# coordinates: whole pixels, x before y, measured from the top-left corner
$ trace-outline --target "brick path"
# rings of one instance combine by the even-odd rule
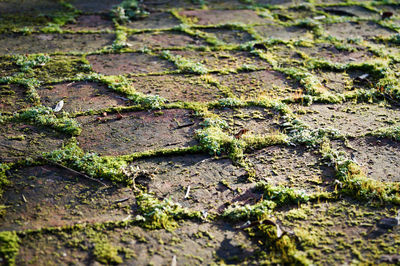
[[[66,265],[125,264],[129,265],[260,264],[318,264],[399,263],[400,145],[400,4],[396,1],[284,0],[233,0],[125,1],[111,0],[30,1],[0,0],[0,218],[0,261],[5,264]]]

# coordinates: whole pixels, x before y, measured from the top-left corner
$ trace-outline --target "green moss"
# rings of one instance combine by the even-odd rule
[[[290,204],[296,204],[308,202],[310,198],[305,192],[299,191],[294,190],[294,189],[282,186],[272,186],[265,182],[262,181],[257,183],[256,188],[264,193],[264,198],[271,201],[275,202],[279,206]]]
[[[123,262],[122,258],[118,255],[118,248],[112,245],[105,238],[104,240],[95,242],[94,244],[93,255],[94,255],[96,260],[102,263],[107,264],[119,264]]]
[[[335,188],[345,194],[353,196],[362,200],[382,202],[387,202],[396,204],[400,204],[400,185],[397,183],[385,183],[366,177],[358,164],[348,158],[347,154],[343,152],[339,152],[331,148],[329,142],[325,140],[321,147],[321,152],[324,159],[330,165],[334,165],[336,172],[336,176],[339,182],[337,184]]]
[[[209,71],[204,65],[199,62],[194,62],[179,55],[174,55],[169,51],[163,51],[161,55],[163,58],[168,60],[175,64],[181,72],[185,73],[204,74],[208,73]]]
[[[149,15],[149,13],[143,9],[143,5],[137,1],[135,0],[124,0],[118,5],[114,6],[112,10],[111,11],[111,16],[116,19],[119,23],[124,23],[128,22],[132,20],[139,19],[145,17]]]
[[[16,233],[17,232],[4,231],[0,233],[0,255],[3,260],[3,263],[5,263],[5,265],[15,265],[15,259],[18,254],[19,250],[19,246],[20,240]]]
[[[275,202],[268,200],[262,200],[256,204],[252,205],[247,204],[243,206],[237,205],[231,205],[223,212],[222,217],[233,221],[237,221],[242,220],[242,221],[253,220],[262,220],[268,218],[273,212],[276,206],[277,206]]]
[[[383,128],[378,129],[368,134],[370,135],[382,138],[387,138],[392,139],[398,141],[400,141],[400,125],[396,125],[394,126]]]
[[[13,56],[13,60],[14,60],[16,65],[20,66],[22,72],[27,72],[32,71],[33,68],[43,66],[50,61],[50,56],[43,54],[37,54],[35,55],[17,55]]]
[[[303,209],[299,208],[300,209],[293,209],[286,213],[285,218],[289,220],[290,221],[299,220],[303,220],[307,219],[307,215],[305,211]]]
[[[90,75],[78,75],[78,79],[81,80],[100,82],[107,85],[111,89],[122,94],[126,95],[128,99],[132,100],[135,103],[141,105],[146,108],[157,109],[161,109],[166,101],[166,99],[158,95],[144,94],[136,91],[132,84],[128,81],[126,77],[122,76],[107,76],[99,74],[92,74]]]
[[[218,119],[208,118],[202,123],[203,129],[196,130],[196,137],[199,141],[201,146],[212,155],[218,155],[224,152],[228,151],[229,144],[234,140],[233,136],[229,136],[223,129],[229,127],[225,121]]]
[[[6,172],[11,169],[11,164],[0,163],[0,198],[3,193],[3,188],[11,182],[8,179]]]
[[[60,149],[44,154],[45,158],[52,161],[68,166],[79,171],[82,171],[92,177],[99,178],[105,178],[111,181],[116,182],[127,183],[131,182],[123,173],[122,169],[124,169],[128,164],[124,161],[116,158],[108,157],[101,157],[94,153],[85,153],[78,145],[75,139],[72,139],[71,141]]]
[[[52,128],[58,131],[72,135],[79,135],[81,131],[80,125],[74,120],[68,117],[66,113],[62,113],[57,117],[52,108],[40,106],[38,107],[33,107],[26,110],[20,113],[15,113],[12,120],[18,121],[22,121],[31,123],[39,126],[48,127]]]
[[[184,218],[200,218],[201,214],[198,212],[191,212],[187,209],[183,208],[178,204],[173,202],[169,199],[165,199],[161,201],[156,198],[152,195],[144,193],[140,193],[136,198],[140,214],[141,212],[142,225],[147,228],[152,229],[165,229],[169,231],[173,230],[178,226],[177,221]]]

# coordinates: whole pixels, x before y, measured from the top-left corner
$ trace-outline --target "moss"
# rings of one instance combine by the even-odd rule
[[[376,137],[393,139],[393,140],[400,141],[400,125],[390,126],[392,127],[381,128],[376,130],[371,133],[367,134],[369,135],[376,136]]]
[[[126,77],[122,76],[107,76],[99,74],[92,74],[90,75],[78,75],[78,80],[92,81],[99,82],[107,85],[111,89],[122,94],[126,95],[128,99],[132,100],[135,103],[141,105],[146,108],[157,109],[161,109],[166,101],[166,99],[158,95],[144,94],[136,91],[135,89],[127,79]]]
[[[15,261],[16,257],[18,254],[19,250],[19,246],[20,240],[16,233],[17,232],[6,231],[2,231],[4,232],[0,232],[0,255],[5,265],[15,265]]]
[[[107,264],[119,264],[123,262],[122,258],[118,255],[118,248],[112,245],[106,239],[104,240],[95,242],[93,250],[93,256],[94,254],[96,260],[102,263]]]
[[[187,209],[183,208],[178,204],[173,202],[169,199],[165,199],[161,201],[156,198],[152,195],[144,193],[140,193],[136,198],[139,210],[142,217],[142,224],[145,228],[154,229],[165,229],[169,231],[173,230],[178,226],[177,221],[184,218],[198,218],[202,217],[200,212],[191,212]]]
[[[149,15],[150,14],[146,11],[145,11],[142,5],[142,4],[135,0],[124,0],[118,5],[114,6],[112,10],[111,11],[111,16],[115,19],[120,23],[124,23],[128,22],[132,20],[143,18]]]
[[[10,181],[8,180],[7,171],[11,169],[12,165],[13,164],[0,163],[0,198],[3,193],[3,189],[6,185],[10,184]]]
[[[23,112],[14,114],[12,119],[15,121],[22,121],[31,123],[39,126],[48,127],[52,128],[58,131],[72,135],[79,135],[81,131],[80,125],[74,120],[68,117],[66,113],[62,113],[57,117],[52,108],[46,107],[41,106],[39,107],[34,107],[27,109]]]
[[[199,141],[204,150],[208,152],[213,155],[218,155],[222,153],[227,152],[230,144],[233,140],[233,136],[229,136],[223,129],[228,127],[226,122],[222,120],[218,119],[209,118],[204,120],[202,124],[204,128],[196,131],[196,137]]]
[[[336,172],[336,176],[340,182],[336,185],[336,189],[340,190],[342,193],[353,196],[362,200],[385,202],[397,204],[400,204],[400,187],[398,183],[385,183],[366,177],[358,164],[348,158],[347,154],[343,152],[339,152],[331,148],[329,141],[325,140],[321,147],[321,153],[325,161],[327,161],[330,165],[334,165]]]
[[[240,220],[244,221],[251,220],[262,220],[268,218],[272,213],[276,206],[275,202],[268,200],[262,200],[256,204],[252,205],[247,204],[243,206],[235,205],[230,206],[223,212],[222,217],[233,221],[238,221]]]
[[[19,66],[22,72],[27,72],[32,71],[32,69],[36,67],[43,66],[50,61],[50,56],[43,54],[38,54],[34,55],[17,55],[13,56],[13,60],[15,61],[15,64]]]
[[[207,74],[209,71],[204,65],[199,62],[194,62],[179,55],[174,55],[172,54],[168,51],[163,51],[161,55],[162,55],[163,58],[168,60],[175,64],[181,72],[186,73],[203,74]]]
[[[303,209],[299,208],[300,209],[293,209],[286,213],[285,218],[289,220],[290,221],[299,220],[303,220],[307,219],[307,215],[305,211]]]
[[[271,201],[275,202],[279,206],[290,204],[296,204],[308,202],[310,198],[305,192],[299,191],[294,190],[294,189],[282,186],[272,186],[262,180],[261,182],[258,182],[256,186],[258,190],[262,191],[264,194],[264,198]]]
[[[85,153],[78,145],[75,139],[73,139],[60,149],[44,154],[44,157],[50,160],[70,167],[79,171],[82,171],[92,177],[99,178],[105,178],[109,180],[114,182],[127,183],[131,182],[123,173],[122,169],[123,169],[128,165],[125,161],[120,159],[109,157],[101,157],[94,153]]]

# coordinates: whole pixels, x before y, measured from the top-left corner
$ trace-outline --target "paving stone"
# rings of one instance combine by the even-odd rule
[[[159,76],[142,76],[134,77],[130,80],[133,86],[136,90],[146,94],[158,95],[165,98],[170,102],[182,101],[203,102],[212,101],[223,97],[222,93],[216,87],[206,83],[207,76],[202,77],[187,75],[163,75]]]
[[[10,32],[18,30],[22,28],[34,30],[37,30],[47,25],[53,20],[48,16],[41,14],[37,15],[29,13],[0,13],[0,30],[6,32]]]
[[[230,10],[235,9],[243,9],[246,5],[246,3],[242,1],[238,0],[232,0],[228,1],[220,0],[207,0],[206,3],[207,8],[210,9],[226,9]]]
[[[100,183],[83,178],[65,169],[49,165],[28,167],[12,170],[9,177],[11,185],[6,188],[0,202],[8,207],[6,215],[0,218],[0,222],[1,230],[15,230],[38,229],[49,227],[71,225],[79,223],[91,223],[111,221],[120,221],[128,216],[126,208],[134,201],[131,189],[114,187],[112,188],[104,188]],[[122,203],[116,203],[122,199],[128,199]]]
[[[187,9],[199,8],[202,6],[198,2],[190,0],[177,0],[173,1],[155,0],[145,0],[143,1],[144,7],[145,9],[150,11],[151,12],[157,12],[169,10],[175,8],[185,7]]]
[[[239,98],[245,100],[256,99],[264,96],[272,98],[284,98],[289,97],[299,90],[299,86],[293,82],[287,79],[287,78],[284,74],[271,70],[263,70],[261,71],[249,72],[227,75],[223,75],[215,76],[222,85],[228,87]]]
[[[224,51],[210,52],[188,51],[173,51],[172,54],[179,55],[194,62],[198,62],[205,66],[208,70],[230,70],[234,71],[239,68],[248,67],[264,68],[268,68],[269,64],[260,58],[247,52],[237,51]]]
[[[339,50],[331,44],[321,43],[316,45],[313,47],[298,47],[299,50],[306,53],[309,57],[318,59],[327,60],[336,63],[348,64],[349,63],[358,63],[370,60],[377,57],[374,55],[365,48],[359,46],[355,46],[351,47],[356,51],[351,51]]]
[[[290,6],[294,6],[299,5],[307,2],[303,0],[254,0],[255,3],[261,5],[267,5],[265,6],[273,5]]]
[[[379,14],[375,12],[373,12],[361,6],[330,6],[326,7],[322,7],[318,9],[329,14],[338,16],[347,17],[358,17],[363,18],[376,19],[381,18]]]
[[[111,44],[114,38],[114,34],[82,34],[78,35],[70,34],[35,34],[29,35],[7,34],[2,34],[0,38],[0,54],[24,54],[43,53],[66,52],[88,52],[97,50]]]
[[[8,85],[0,85],[0,113],[9,112],[14,112],[31,106],[31,104],[27,98],[26,100],[26,96],[25,94],[26,90],[23,86],[12,84]]]
[[[227,122],[228,126],[227,132],[231,135],[235,135],[239,133],[242,129],[247,129],[249,133],[256,135],[263,135],[272,133],[276,133],[279,129],[280,117],[272,111],[263,108],[257,107],[253,107],[249,108],[233,108],[235,109],[227,108],[217,109],[211,110],[215,113],[225,121]]]
[[[224,28],[210,28],[208,29],[202,29],[202,32],[203,31],[214,36],[218,39],[228,44],[240,44],[253,40],[253,39],[250,34],[244,31]]]
[[[226,203],[237,202],[240,194],[236,189],[240,187],[244,192],[254,186],[254,184],[243,184],[245,171],[238,167],[233,166],[229,159],[213,159],[205,155],[193,155],[189,156],[160,157],[156,158],[144,159],[133,162],[132,167],[139,167],[141,171],[145,171],[153,174],[153,178],[149,182],[146,187],[159,198],[167,198],[179,203],[184,207],[190,208],[194,210],[212,212],[225,210]],[[190,185],[189,196],[185,198],[188,188]],[[256,199],[245,199],[251,201]]]
[[[316,74],[321,84],[328,90],[332,92],[339,93],[344,93],[352,89],[353,82],[347,73],[337,72],[321,71],[317,71],[317,73]]]
[[[378,139],[371,137],[365,137],[352,140],[349,141],[349,145],[354,149],[342,148],[352,155],[355,161],[360,165],[363,172],[367,177],[384,182],[400,182],[400,175],[399,171],[400,163],[398,159],[400,155],[400,143],[387,139]]]
[[[206,45],[205,41],[199,38],[191,36],[187,34],[172,31],[172,32],[147,33],[137,34],[131,35],[128,39],[129,44],[131,49],[135,49],[137,50],[145,48],[154,49],[170,49],[175,47],[179,47],[202,46]]]
[[[94,71],[98,73],[109,75],[131,74],[146,73],[153,73],[169,71],[174,70],[175,66],[171,63],[156,56],[140,53],[124,53],[120,54],[108,54],[92,55],[86,56],[92,66]]]
[[[320,164],[320,158],[317,152],[309,151],[303,147],[291,147],[271,146],[248,155],[250,161],[254,166],[257,176],[272,186],[285,186],[308,193],[312,193],[325,190],[330,190],[332,189],[331,185],[335,175],[334,169]]]
[[[129,28],[136,29],[161,29],[172,28],[179,25],[180,23],[181,22],[170,13],[166,12],[151,12],[150,15],[144,18],[132,21],[125,25]]]
[[[90,31],[101,30],[111,30],[113,29],[113,25],[112,21],[108,19],[104,16],[98,15],[82,15],[78,17],[77,17],[73,23],[68,23],[62,28],[66,30],[79,31]]]
[[[38,93],[41,99],[42,104],[53,108],[59,101],[63,100],[64,102],[63,110],[67,112],[79,112],[93,110],[97,110],[112,107],[125,106],[129,103],[116,93],[114,93],[104,85],[91,82],[74,82],[72,83],[62,83],[44,87],[39,89]]]
[[[49,152],[61,147],[63,140],[67,138],[67,136],[63,136],[51,130],[40,128],[35,126],[18,123],[2,123],[0,129],[0,162],[13,162],[31,156],[35,156],[44,152]]]
[[[255,30],[262,38],[267,39],[278,39],[286,41],[291,40],[296,40],[303,39],[301,40],[313,39],[313,36],[311,32],[307,31],[307,29],[299,27],[294,26],[290,27],[285,27],[280,25],[272,24],[268,24],[270,25],[265,25],[255,26],[254,28]]]
[[[249,24],[266,23],[270,21],[259,16],[258,16],[256,12],[249,10],[186,10],[180,12],[180,14],[190,20],[194,23],[200,25],[214,25],[219,24],[240,23]]]
[[[299,5],[297,6],[292,7],[285,9],[275,9],[271,10],[271,12],[273,16],[281,21],[285,22],[290,21],[294,21],[300,19],[311,19],[315,17],[319,16],[319,14],[309,8],[308,6],[304,5]]]
[[[77,74],[82,73],[88,73],[89,71],[85,61],[82,61],[82,58],[78,56],[50,55],[51,60],[43,66],[38,66],[34,67],[32,71],[25,74],[27,78],[28,77],[35,78],[42,82],[52,82],[57,81],[61,79],[69,79],[74,78]]]
[[[305,111],[305,114],[300,114],[299,118],[314,129],[321,128],[331,128],[339,130],[343,134],[349,134],[355,136],[361,136],[367,133],[382,127],[386,127],[392,124],[400,121],[400,112],[397,108],[383,107],[371,104],[359,104],[345,103],[343,104],[314,104],[309,107],[303,107],[299,109]]]
[[[113,6],[117,5],[121,3],[121,0],[89,0],[85,1],[77,0],[69,0],[70,3],[76,8],[85,12],[107,12],[113,8]]]
[[[188,147],[198,144],[194,139],[194,132],[198,127],[199,119],[193,117],[191,111],[179,109],[172,109],[160,111],[147,111],[124,113],[122,120],[112,114],[106,118],[99,121],[96,116],[90,116],[78,117],[77,119],[83,126],[83,130],[80,136],[77,138],[82,148],[87,151],[91,150],[102,155],[121,155],[144,151],[166,148]]]
[[[302,208],[295,207],[288,211],[286,216],[281,217],[282,223],[282,227],[301,235],[302,232],[311,237],[318,236],[315,243],[320,247],[322,246],[331,248],[336,251],[331,253],[323,251],[318,255],[320,262],[328,264],[334,261],[340,264],[345,264],[353,259],[353,253],[345,249],[337,249],[338,246],[343,245],[355,246],[363,250],[364,243],[355,244],[353,239],[361,239],[366,238],[366,242],[369,247],[377,247],[375,243],[382,241],[390,246],[395,246],[394,242],[397,237],[398,231],[395,230],[391,231],[385,230],[375,227],[376,221],[388,216],[388,210],[381,207],[377,207],[366,204],[362,204],[350,198],[342,198],[341,200],[335,201],[326,201],[316,202]],[[380,264],[381,256],[377,256],[372,252],[365,252],[364,258],[377,264]],[[388,251],[382,252],[390,258],[397,255],[397,250],[392,252]],[[332,240],[326,242],[327,238]],[[296,217],[299,212],[301,214]],[[365,215],[369,216],[366,219]],[[330,238],[331,235],[336,235]]]
[[[224,260],[225,263],[240,263],[250,259],[258,245],[250,240],[245,232],[221,221],[210,223],[197,223],[188,221],[181,224],[179,228],[171,232],[164,230],[147,230],[137,226],[131,226],[104,231],[95,229],[88,232],[80,230],[70,234],[61,233],[54,237],[42,234],[26,237],[21,247],[17,263],[29,260],[33,260],[39,264],[43,264],[47,261],[54,261],[58,264],[73,264],[77,261],[87,261],[95,265],[99,264],[91,253],[83,250],[78,247],[70,247],[69,243],[76,243],[79,247],[82,243],[93,247],[96,243],[96,237],[99,237],[111,245],[125,251],[118,254],[129,265],[169,265],[175,256],[176,263],[188,265],[211,264],[215,261]]]
[[[396,33],[389,29],[383,27],[379,25],[374,22],[368,21],[361,21],[359,22],[345,22],[330,24],[325,25],[325,30],[327,34],[342,40],[349,39],[365,39],[367,40],[372,38],[375,36],[389,36]]]
[[[29,1],[11,0],[0,1],[0,9],[2,13],[11,13],[16,14],[14,13],[36,14],[36,15],[40,13],[56,11],[64,9],[60,2],[49,0],[31,0]]]

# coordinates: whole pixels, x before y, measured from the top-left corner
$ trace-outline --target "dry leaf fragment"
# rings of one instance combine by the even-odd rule
[[[62,100],[60,101],[59,101],[53,110],[54,112],[58,112],[62,110],[60,109],[62,109],[64,105],[64,101]]]

